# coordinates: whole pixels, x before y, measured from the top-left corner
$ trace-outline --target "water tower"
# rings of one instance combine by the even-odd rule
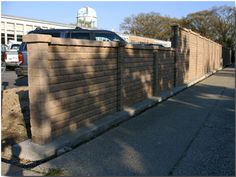
[[[77,15],[77,26],[79,27],[92,28],[96,28],[97,26],[97,20],[96,11],[92,8],[88,7],[84,7],[80,9],[79,8]]]

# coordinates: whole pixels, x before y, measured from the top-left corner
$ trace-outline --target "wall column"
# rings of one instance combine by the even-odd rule
[[[30,35],[23,36],[23,42],[27,42],[28,54],[28,80],[29,90],[30,112],[30,120],[32,137],[32,141],[37,144],[44,144],[50,142],[52,138],[51,135],[51,122],[49,114],[48,105],[47,106],[49,92],[48,83],[48,46],[51,41],[51,35],[42,35],[32,34]]]
[[[172,28],[171,46],[173,48],[175,48],[174,64],[174,87],[178,86],[177,85],[177,81],[176,81],[178,76],[177,75],[177,58],[180,51],[178,50],[179,46],[179,25],[173,25]]]
[[[117,96],[118,100],[117,98],[118,104],[117,104],[118,106],[117,111],[123,111],[124,107],[124,97],[123,99],[124,95],[124,90],[123,77],[124,69],[123,71],[124,66],[123,68],[124,62],[124,48],[125,44],[123,43],[119,43],[118,51],[117,64],[117,89],[118,91]]]
[[[158,66],[158,60],[157,62],[158,58],[157,55],[158,50],[154,50],[153,53],[153,96],[158,96],[159,92],[158,91],[159,86],[157,85],[159,85],[158,78],[158,68],[157,70]]]
[[[179,25],[174,25],[170,27],[172,27],[172,31],[171,44],[172,49],[173,48],[177,48],[179,44],[178,37],[179,39]]]

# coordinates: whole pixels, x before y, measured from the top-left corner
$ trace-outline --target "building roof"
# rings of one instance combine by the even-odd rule
[[[71,28],[75,28],[77,26],[75,25],[66,24],[62,23],[49,21],[43,20],[34,19],[30,18],[23,17],[19,17],[11,15],[9,15],[1,14],[1,18],[6,18],[15,20],[19,20],[31,22],[38,23],[43,23],[52,25],[63,26]]]

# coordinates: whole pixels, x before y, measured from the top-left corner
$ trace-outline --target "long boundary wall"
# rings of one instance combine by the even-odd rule
[[[194,32],[190,30],[176,26],[173,27],[175,38],[172,42],[176,45],[177,52],[176,61],[176,76],[177,74],[176,86],[181,85],[189,83],[200,78],[211,71],[216,70],[222,67],[222,47],[221,45]]]
[[[151,97],[158,97],[185,85],[198,79],[210,72],[222,68],[222,46],[189,30],[177,27],[173,27],[173,43],[175,48],[162,48],[155,46],[133,45],[123,45],[116,42],[104,42],[70,39],[54,38],[49,35],[42,35],[32,34],[24,36],[23,40],[28,44],[28,71],[30,110],[32,141],[38,144],[45,144],[64,134],[75,131],[82,126],[91,126],[93,121],[116,112],[122,111],[126,108]]]

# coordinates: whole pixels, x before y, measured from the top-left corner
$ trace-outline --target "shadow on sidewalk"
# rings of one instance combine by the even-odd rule
[[[8,138],[10,139],[6,139],[2,140],[2,152],[6,150],[11,152],[8,152],[11,156],[10,160],[6,160],[8,161],[2,159],[3,163],[4,161],[7,162],[9,165],[10,163],[10,166],[6,173],[1,175],[12,176],[23,176],[23,170],[16,166],[21,166],[21,163],[19,157],[21,151],[21,147],[18,145],[16,143],[13,138]],[[12,146],[9,145],[15,145],[14,152],[15,155],[13,155],[13,151]],[[9,150],[9,146],[11,147]],[[2,170],[3,172],[3,169]]]

